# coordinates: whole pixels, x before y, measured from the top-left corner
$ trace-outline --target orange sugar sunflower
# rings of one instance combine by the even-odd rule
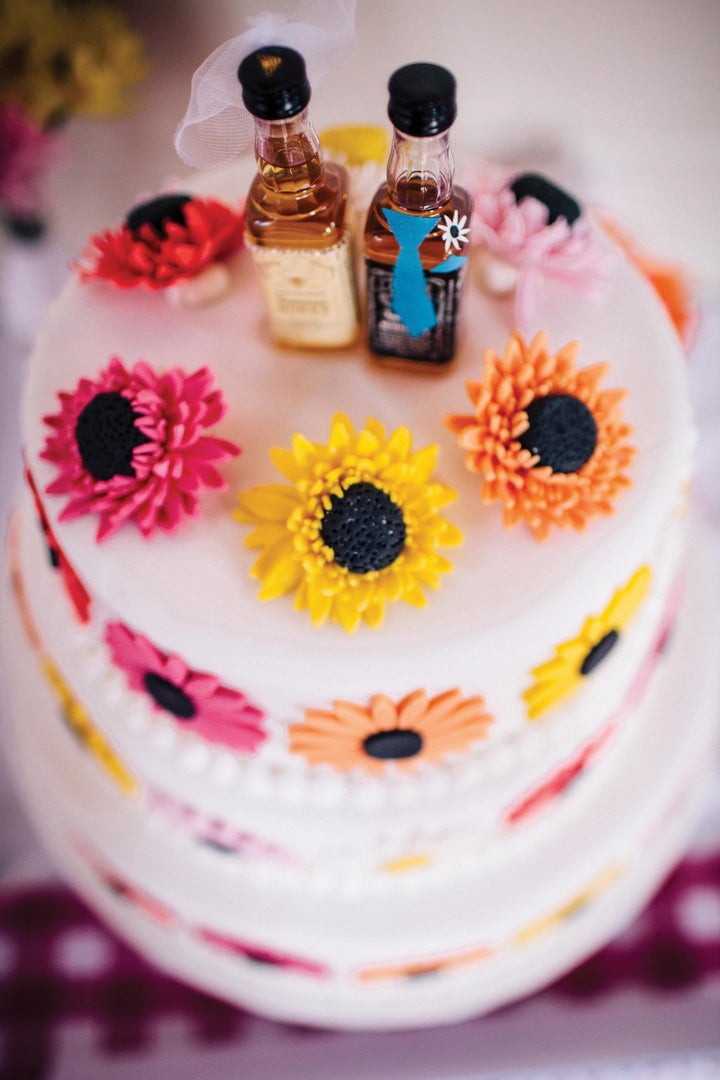
[[[446,423],[466,452],[466,467],[483,476],[481,496],[484,503],[502,502],[505,528],[524,521],[538,540],[546,540],[552,528],[583,530],[591,518],[612,513],[617,496],[630,482],[627,471],[636,451],[629,441],[633,429],[621,418],[621,403],[627,392],[621,389],[600,389],[600,384],[610,368],[602,362],[579,370],[575,365],[580,342],[569,342],[555,354],[550,353],[546,333],[539,332],[528,346],[518,331],[512,334],[501,356],[485,349],[482,378],[468,381],[467,388],[475,413],[448,415]]]

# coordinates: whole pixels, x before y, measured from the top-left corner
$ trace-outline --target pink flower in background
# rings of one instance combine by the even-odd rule
[[[516,268],[518,276],[515,292],[515,309],[518,326],[526,326],[534,313],[540,286],[544,277],[554,278],[583,293],[600,296],[607,280],[612,259],[612,252],[586,217],[582,216],[570,223],[562,215],[548,224],[549,208],[535,197],[527,196],[517,200],[510,186],[513,176],[505,176],[501,181],[496,175],[482,180],[474,193],[473,229],[478,241],[484,243],[493,255]]]
[[[215,675],[192,671],[179,655],[163,653],[141,634],[133,632],[121,622],[107,624],[105,636],[114,664],[124,672],[131,689],[149,695],[155,709],[170,714],[180,724],[209,742],[247,753],[254,753],[267,737],[263,724],[265,713],[250,702],[245,694],[222,685]]]
[[[228,485],[216,466],[240,452],[230,441],[203,434],[206,429],[221,420],[227,410],[221,391],[211,389],[213,374],[205,367],[188,376],[176,368],[161,376],[142,360],[128,370],[117,357],[93,379],[82,378],[73,392],[60,392],[61,411],[43,418],[51,430],[41,456],[59,468],[59,475],[46,489],[49,494],[70,495],[59,520],[70,520],[90,512],[100,516],[96,540],[101,541],[131,520],[147,539],[158,528],[173,532],[185,519],[196,517],[199,511],[199,493],[202,488],[223,489]]]
[[[60,138],[58,134],[45,132],[17,103],[8,101],[0,104],[0,206],[5,213],[14,216],[26,216],[36,214],[40,207],[39,187],[42,177],[58,157]]]

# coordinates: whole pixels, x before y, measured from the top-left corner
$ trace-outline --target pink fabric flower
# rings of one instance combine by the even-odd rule
[[[149,696],[155,709],[173,716],[177,722],[211,743],[253,754],[267,738],[263,725],[265,713],[250,702],[245,694],[222,685],[216,676],[191,670],[182,658],[174,654],[167,655],[158,649],[143,635],[134,633],[121,622],[107,624],[105,636],[114,664],[125,672],[129,688]]]
[[[40,206],[39,184],[43,174],[48,170],[58,155],[60,136],[44,132],[35,122],[17,103],[8,101],[0,104],[0,204],[7,213],[17,216],[37,214]]]
[[[543,278],[552,277],[585,294],[600,296],[607,279],[612,258],[612,251],[604,246],[598,233],[585,217],[580,217],[571,225],[561,216],[548,226],[548,209],[542,202],[530,196],[517,201],[509,186],[514,177],[507,176],[501,181],[496,177],[482,181],[474,194],[473,228],[477,240],[485,244],[494,255],[516,267],[519,274],[515,292],[515,313],[518,326],[527,326],[533,316]]]
[[[217,948],[255,963],[285,969],[303,975],[324,977],[330,974],[326,966],[321,963],[285,953],[281,953],[261,945],[234,938],[211,929],[199,928],[195,931],[201,940]]]
[[[59,468],[59,475],[46,489],[49,494],[70,495],[59,520],[71,520],[88,512],[100,515],[96,540],[103,541],[127,521],[133,521],[147,539],[157,527],[172,532],[186,519],[199,514],[199,491],[204,487],[223,489],[228,485],[216,467],[241,451],[234,443],[202,433],[221,419],[228,410],[220,390],[212,390],[212,373],[205,367],[188,376],[176,368],[161,376],[142,360],[128,371],[117,357],[94,379],[81,379],[73,393],[60,392],[61,411],[43,418],[52,431],[40,456]]]
[[[183,224],[168,219],[160,232],[147,222],[134,231],[125,223],[113,232],[109,230],[91,237],[84,259],[77,267],[83,280],[96,279],[108,281],[123,289],[142,286],[151,290],[163,289],[195,277],[212,264],[225,261],[241,247],[244,234],[244,215],[214,199],[192,198],[183,207]]]
[[[233,852],[243,856],[275,860],[284,864],[297,865],[299,860],[288,851],[251,833],[238,829],[230,823],[209,815],[198,809],[177,800],[167,793],[150,789],[148,793],[148,801],[151,808],[160,813],[172,826],[185,831],[202,843],[222,851]]]

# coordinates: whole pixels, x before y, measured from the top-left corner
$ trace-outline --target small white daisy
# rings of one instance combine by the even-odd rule
[[[452,219],[446,214],[438,227],[443,234],[443,238],[446,252],[450,253],[453,250],[457,251],[461,250],[461,244],[465,244],[469,242],[469,234],[470,230],[467,224],[467,215],[464,215],[459,219],[457,210],[455,210]]]

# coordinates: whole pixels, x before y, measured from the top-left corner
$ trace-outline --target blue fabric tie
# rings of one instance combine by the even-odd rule
[[[411,337],[418,336],[436,325],[437,318],[434,306],[428,292],[419,253],[419,246],[439,221],[440,217],[424,217],[384,208],[383,213],[389,226],[399,245],[399,251],[393,274],[392,310],[401,319]]]

